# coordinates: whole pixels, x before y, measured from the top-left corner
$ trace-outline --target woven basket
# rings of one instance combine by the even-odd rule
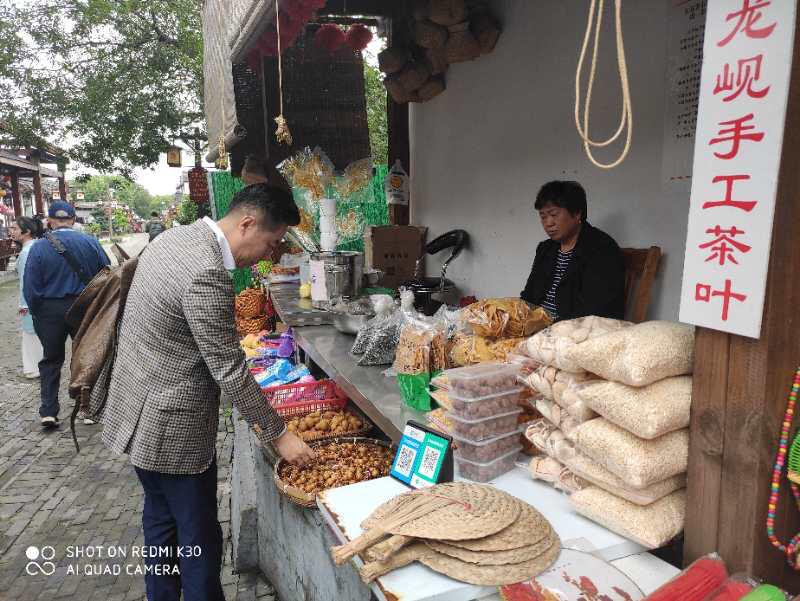
[[[487,54],[493,51],[500,34],[500,29],[498,24],[488,13],[481,13],[473,17],[470,22],[470,28],[480,47],[482,54]]]
[[[306,508],[311,508],[316,506],[316,498],[318,493],[311,494],[306,492],[283,481],[279,475],[282,469],[287,463],[285,459],[281,459],[275,464],[273,476],[273,480],[279,492],[291,502],[299,506]],[[383,447],[391,449],[395,448],[391,444],[380,440],[360,437],[341,437],[316,443],[311,445],[312,448],[318,448],[322,446],[337,443],[358,443]]]
[[[251,288],[243,291],[235,298],[235,312],[238,317],[248,319],[254,319],[265,315],[265,307],[267,298],[265,293],[261,290]]]
[[[465,21],[467,17],[466,5],[464,0],[430,0],[429,13],[429,19],[438,24],[448,27]]]
[[[390,74],[398,72],[405,66],[409,59],[409,54],[406,49],[398,47],[391,47],[384,50],[378,54],[378,58],[379,68],[383,73]]]
[[[448,29],[429,20],[423,20],[415,22],[414,29],[414,38],[417,44],[424,48],[443,48],[447,40],[448,34]]]
[[[481,48],[478,42],[470,30],[468,22],[463,22],[452,26],[448,27],[450,33],[445,48],[445,54],[447,62],[451,64],[461,62],[471,61],[481,55]]]
[[[249,334],[255,334],[265,329],[268,320],[268,316],[261,316],[254,318],[236,318],[236,327],[239,334],[243,337]]]
[[[404,86],[400,83],[396,75],[390,75],[384,79],[383,83],[393,101],[398,104],[403,104],[409,101],[410,97]]]
[[[430,76],[430,70],[427,65],[421,62],[408,64],[397,76],[397,80],[408,94],[418,89],[427,81]]]
[[[421,102],[426,102],[431,99],[440,94],[445,90],[445,86],[444,79],[440,77],[432,77],[422,86],[416,92]]]
[[[432,76],[444,74],[447,70],[449,66],[446,59],[446,54],[444,48],[430,48],[425,51],[426,59]]]

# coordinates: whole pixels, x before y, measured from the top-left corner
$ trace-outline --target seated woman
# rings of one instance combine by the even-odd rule
[[[544,185],[538,193],[535,203],[543,227],[549,238],[538,245],[531,271],[521,298],[544,308],[558,321],[590,315],[622,319],[624,314],[624,286],[625,268],[621,250],[612,237],[588,223],[586,193],[579,183],[570,181],[553,181]]]

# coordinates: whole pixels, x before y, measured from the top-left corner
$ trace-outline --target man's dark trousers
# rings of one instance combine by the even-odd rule
[[[65,315],[77,297],[73,295],[57,299],[43,299],[32,314],[35,331],[43,347],[43,358],[39,363],[41,394],[41,404],[39,412],[41,417],[57,417],[60,409],[58,399],[61,371],[65,358],[65,347],[68,336],[73,336],[75,332],[66,324]]]
[[[181,575],[156,575],[155,571],[145,576],[148,601],[178,601],[183,588],[183,601],[224,601],[220,577],[223,550],[222,531],[217,518],[217,467],[215,459],[204,472],[194,475],[173,475],[135,468],[137,474],[145,492],[145,499],[142,519],[145,547],[172,548],[171,557],[156,557],[145,560],[147,565],[178,566]]]

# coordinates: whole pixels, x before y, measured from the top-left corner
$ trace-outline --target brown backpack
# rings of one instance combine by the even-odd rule
[[[80,451],[75,431],[75,421],[79,412],[83,411],[86,417],[99,421],[105,406],[117,346],[118,326],[121,321],[127,297],[139,258],[132,258],[113,268],[105,267],[95,276],[76,300],[66,315],[66,320],[76,333],[73,338],[70,371],[69,396],[76,401],[70,420],[70,426],[76,450]]]

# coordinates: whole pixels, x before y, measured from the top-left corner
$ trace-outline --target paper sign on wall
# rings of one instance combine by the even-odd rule
[[[708,0],[701,85],[693,167],[693,175],[679,319],[684,322],[755,338],[760,336],[774,211],[793,48],[796,0]]]

